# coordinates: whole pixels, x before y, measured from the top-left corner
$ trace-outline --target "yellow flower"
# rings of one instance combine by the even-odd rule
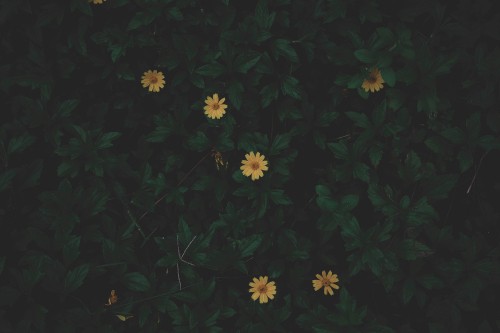
[[[227,108],[227,104],[223,104],[225,100],[225,98],[223,98],[219,100],[219,96],[216,92],[213,96],[214,97],[207,96],[206,101],[205,99],[206,106],[204,106],[205,113],[209,118],[214,119],[220,119],[226,113],[225,109]]]
[[[339,280],[337,276],[337,274],[332,274],[332,271],[328,271],[328,276],[325,271],[322,271],[322,275],[316,274],[317,279],[319,280],[312,280],[312,283],[315,291],[317,291],[323,287],[324,289],[324,293],[326,296],[328,292],[331,296],[332,295],[334,294],[332,288],[335,289],[339,289],[339,286],[334,282],[339,282]]]
[[[246,160],[242,160],[242,165],[240,168],[243,174],[248,177],[250,176],[253,181],[258,179],[264,175],[263,172],[268,170],[268,161],[265,161],[265,156],[257,152],[255,156],[252,150],[249,154],[245,154]]]
[[[362,82],[362,87],[365,91],[366,92],[371,91],[372,93],[376,91],[378,91],[383,88],[383,83],[386,83],[385,82],[382,77],[380,70],[377,68],[373,68],[369,74],[368,78],[364,79],[363,84]]]
[[[251,297],[254,301],[258,299],[260,303],[267,303],[269,299],[273,300],[276,293],[276,286],[274,281],[268,283],[268,276],[263,276],[265,277],[260,276],[258,280],[255,276],[252,283],[251,281],[248,286],[253,287],[248,291],[252,293]]]
[[[89,0],[88,2],[95,4],[103,4],[104,1],[107,1],[105,0]]]
[[[144,88],[149,87],[149,91],[152,92],[159,92],[160,88],[163,88],[165,83],[164,77],[163,73],[156,70],[153,71],[149,70],[143,74],[141,82]]]

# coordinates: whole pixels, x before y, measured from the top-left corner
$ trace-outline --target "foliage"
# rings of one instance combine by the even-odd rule
[[[459,1],[451,5],[443,1],[314,0],[204,1],[168,0],[108,0],[98,5],[84,0],[56,1],[2,0],[0,14],[1,35],[0,92],[3,106],[0,118],[0,217],[2,232],[0,260],[0,331],[5,332],[402,332],[492,332],[500,330],[498,318],[500,273],[499,218],[500,79],[500,11],[496,0]],[[247,284],[261,274],[277,282],[277,295],[268,305],[251,301]],[[264,153],[270,169],[257,182],[243,176],[239,165],[249,151]],[[314,292],[310,283],[321,270],[333,270],[339,277],[340,290],[333,297]],[[203,114],[204,99],[216,93],[226,98],[227,112],[221,119],[209,119]],[[165,87],[155,94],[140,86],[142,74],[151,68],[165,73]],[[382,91],[367,93],[360,86],[372,67],[379,68],[385,81]],[[117,300],[111,303],[110,290],[116,290]]]

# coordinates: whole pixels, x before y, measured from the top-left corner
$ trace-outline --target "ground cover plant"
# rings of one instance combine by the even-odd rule
[[[341,0],[77,0],[59,1],[1,0],[0,125],[0,332],[260,332],[486,333],[500,331],[500,237],[500,151],[500,8],[495,0],[419,1]]]

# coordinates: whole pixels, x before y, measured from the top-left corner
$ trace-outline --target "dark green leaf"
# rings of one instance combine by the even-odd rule
[[[354,52],[355,57],[360,61],[364,63],[370,64],[375,62],[375,57],[372,51],[365,49],[359,49]]]
[[[258,62],[261,56],[260,53],[253,51],[250,51],[239,54],[234,61],[234,67],[236,71],[245,74]]]
[[[274,139],[270,149],[269,154],[271,156],[276,155],[280,153],[285,149],[289,147],[291,139],[291,135],[289,134],[278,134]]]
[[[327,146],[334,154],[336,158],[340,159],[345,160],[349,159],[349,152],[348,148],[344,142],[340,142],[338,143],[328,143]]]
[[[102,149],[109,148],[113,146],[112,141],[113,141],[120,137],[122,134],[118,132],[108,132],[101,136],[97,142],[96,143],[96,148],[98,149]]]
[[[162,14],[162,12],[151,8],[144,12],[137,12],[134,16],[130,21],[127,28],[128,31],[134,30],[142,26],[148,25],[149,24],[157,17]]]
[[[197,69],[196,68],[196,73],[205,76],[216,78],[220,76],[226,72],[226,68],[222,65],[218,63],[213,63],[211,64],[207,64],[202,66]]]
[[[190,136],[187,140],[187,144],[188,148],[195,151],[200,152],[207,150],[210,146],[210,142],[206,134],[200,131],[197,131],[194,135]]]
[[[283,79],[281,85],[282,92],[286,95],[296,99],[301,99],[301,93],[299,85],[299,81],[295,78],[287,75]]]
[[[35,137],[27,133],[24,133],[23,135],[16,137],[12,138],[9,142],[8,148],[7,150],[8,154],[17,153],[19,153],[23,151],[34,143],[35,143],[36,139]]]
[[[67,241],[63,248],[64,261],[69,264],[71,263],[78,258],[78,257],[80,253],[79,247],[80,249],[80,243],[81,237],[79,236],[72,236],[69,241]]]
[[[407,260],[415,260],[419,258],[426,257],[434,253],[427,245],[412,239],[407,239],[402,242],[400,246],[400,252],[401,257]]]
[[[299,62],[299,59],[297,53],[288,40],[284,39],[275,39],[274,44],[277,54],[283,56],[291,62],[295,63]]]
[[[125,286],[130,290],[133,291],[144,292],[150,289],[151,287],[150,283],[146,277],[142,274],[138,272],[130,272],[132,273],[127,273],[122,276],[122,281]]]
[[[89,266],[88,264],[84,264],[79,266],[74,269],[69,271],[66,275],[64,283],[64,287],[65,291],[69,293],[74,291],[78,289],[83,283],[88,274],[89,270]]]
[[[228,86],[227,91],[229,98],[229,100],[234,107],[238,110],[240,110],[242,105],[242,100],[244,89],[244,87],[241,82],[237,81],[232,81]]]
[[[240,255],[241,258],[244,258],[253,255],[262,242],[263,240],[263,236],[258,234],[257,234],[250,236],[238,241],[238,248]]]

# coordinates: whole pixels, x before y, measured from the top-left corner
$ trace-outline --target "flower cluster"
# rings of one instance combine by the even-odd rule
[[[259,298],[259,303],[266,303],[270,300],[273,300],[277,292],[276,285],[274,281],[268,281],[268,276],[259,276],[259,278],[254,277],[252,282],[249,283],[250,288],[249,291],[251,294],[251,299],[255,301]],[[337,290],[340,288],[338,284],[336,284],[339,280],[337,274],[333,274],[331,270],[330,270],[327,275],[326,271],[322,271],[322,274],[316,274],[316,280],[312,280],[312,284],[315,292],[323,288],[324,295],[330,294],[331,296],[334,294],[333,289]]]
[[[263,171],[268,171],[268,161],[265,160],[265,156],[257,152],[256,154],[252,151],[245,155],[245,160],[242,160],[242,165],[240,168],[245,176],[250,177],[254,181],[264,176]],[[207,117],[211,119],[221,119],[224,115],[228,106],[224,103],[226,98],[219,98],[218,93],[214,93],[212,97],[207,96],[205,100],[204,112]],[[156,70],[153,71],[149,70],[143,74],[141,82],[144,88],[148,88],[150,92],[157,92],[165,86],[164,74]],[[217,168],[224,165],[221,161],[221,157],[216,158]]]

